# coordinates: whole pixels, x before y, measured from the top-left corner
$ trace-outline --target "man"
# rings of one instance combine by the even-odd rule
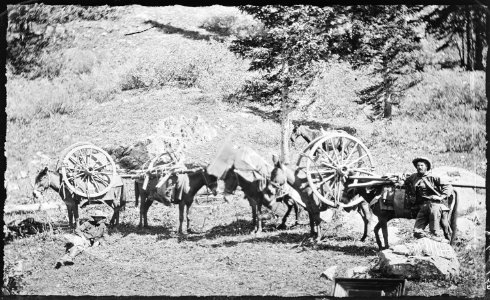
[[[106,217],[101,211],[95,211],[91,216],[92,220],[87,221],[75,230],[75,234],[66,234],[62,236],[67,242],[67,247],[65,255],[57,262],[55,267],[59,268],[63,265],[72,265],[74,257],[81,253],[89,247],[103,246],[106,244],[107,228],[105,223]]]
[[[440,178],[432,175],[427,172],[431,170],[431,162],[426,157],[417,157],[412,162],[418,172],[409,176],[405,181],[406,192],[411,200],[412,210],[416,215],[416,219],[414,227],[414,237],[420,238],[425,236],[424,229],[428,224],[433,239],[441,241],[441,233],[440,226],[441,222],[444,230],[444,234],[447,239],[450,239],[451,233],[447,216],[449,211],[447,204],[452,191],[452,186],[447,184],[442,184]]]

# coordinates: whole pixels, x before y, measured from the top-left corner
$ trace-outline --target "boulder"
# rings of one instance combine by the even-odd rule
[[[346,276],[344,277],[351,278],[369,278],[371,277],[369,273],[370,271],[370,267],[366,266],[358,266],[351,268],[346,271]]]
[[[336,273],[338,266],[331,266],[321,274],[321,277],[323,277],[327,279],[328,280],[333,281],[335,279],[336,275]]]
[[[429,238],[422,238],[414,242],[395,246],[379,253],[379,268],[382,273],[387,276],[402,276],[408,279],[445,279],[459,274],[460,265],[454,250],[449,244],[435,241]]]
[[[432,174],[440,177],[441,181],[455,185],[478,186],[485,186],[485,178],[482,177],[474,173],[464,169],[455,167],[441,166],[442,167],[437,167],[432,170]],[[454,189],[458,195],[458,215],[464,215],[469,210],[484,208],[485,199],[485,195],[478,193],[484,189],[478,189],[479,192],[472,188],[468,187],[454,187]]]

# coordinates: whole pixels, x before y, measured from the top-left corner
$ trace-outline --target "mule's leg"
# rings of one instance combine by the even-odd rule
[[[80,226],[79,221],[79,216],[78,205],[75,203],[74,202],[73,208],[74,212],[74,216],[75,228],[78,228]]]
[[[284,199],[284,203],[286,204],[288,208],[284,216],[283,216],[281,224],[276,228],[280,229],[286,229],[286,225],[287,219],[293,207],[293,205],[292,205]]]
[[[250,206],[251,204],[252,212],[252,224],[254,228],[254,232],[256,232],[258,228],[257,225],[258,218],[257,217],[257,206],[254,200],[249,200]]]
[[[367,218],[363,212],[363,211],[359,209],[358,211],[361,216],[364,223],[364,232],[362,237],[361,238],[361,242],[364,242],[367,237],[368,233],[368,222]]]
[[[192,213],[191,208],[192,204],[192,200],[187,204],[186,205],[186,214],[187,228],[187,232],[190,233],[194,233],[194,232],[191,228],[191,215]]]
[[[147,218],[148,211],[151,206],[153,202],[153,200],[151,200],[147,197],[145,202],[145,206],[143,214],[144,223],[144,227],[148,227],[148,223]]]
[[[316,220],[316,225],[315,225],[317,233],[316,242],[320,242],[322,238],[321,226],[321,222],[317,221]]]
[[[71,205],[67,203],[66,204],[68,215],[69,224],[70,228],[75,228],[73,222],[73,213],[74,215],[73,210],[72,205]]]
[[[185,201],[180,201],[179,204],[179,225],[178,232],[179,234],[183,234],[183,229],[182,231],[184,215],[184,210],[186,206],[184,202]]]
[[[262,206],[261,204],[257,204],[257,212],[259,217],[257,219],[257,228],[256,233],[261,233],[262,231],[262,220],[260,216],[262,215],[261,210]]]
[[[359,213],[361,213],[362,211],[361,217],[363,213],[364,215],[363,219],[367,228],[365,229],[365,233],[366,237],[363,238],[365,239],[373,229],[374,227],[373,214],[369,206],[368,202],[364,200],[359,205],[359,209],[360,207]]]
[[[387,221],[383,221],[382,223],[382,227],[381,227],[383,235],[384,242],[385,244],[383,249],[387,249],[389,248],[388,237],[388,228]]]
[[[292,205],[294,209],[295,215],[295,222],[293,226],[293,227],[299,225],[299,209],[298,205],[295,201],[291,199]]]
[[[452,231],[451,227],[450,226],[448,218],[449,212],[450,211],[442,211],[441,216],[441,226],[443,230],[444,235],[447,240],[451,241]]]
[[[113,213],[109,222],[109,225],[112,226],[115,224],[116,217],[117,211],[115,207],[115,205],[114,201],[110,200],[108,200],[104,202],[113,209]]]
[[[139,225],[137,226],[142,227],[143,225],[143,218],[145,214],[144,215],[146,204],[147,196],[145,192],[143,190],[140,195],[140,199],[141,201],[139,211]]]
[[[381,229],[382,225],[381,226],[381,221],[380,221],[375,225],[374,230],[374,231],[376,242],[378,246],[379,250],[382,250],[383,248],[379,235],[379,230]]]
[[[316,237],[316,233],[317,234],[315,230],[315,223],[313,214],[310,212],[308,212],[309,216],[310,226],[310,233],[312,237]]]

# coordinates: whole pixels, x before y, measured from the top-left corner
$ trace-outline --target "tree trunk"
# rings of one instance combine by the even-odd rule
[[[461,44],[460,61],[460,67],[463,68],[464,68],[465,64],[465,47],[464,32],[461,32]],[[459,47],[458,50],[459,52]]]
[[[484,70],[483,61],[483,41],[485,33],[485,29],[483,24],[485,16],[481,11],[481,9],[477,7],[475,12],[473,22],[474,20],[475,40],[475,59],[474,66],[475,70]]]
[[[471,10],[467,8],[466,13],[466,38],[467,58],[467,63],[466,68],[469,72],[474,70],[474,57],[472,39],[473,32],[472,27],[473,21],[471,17]]]
[[[283,87],[282,96],[281,119],[281,158],[284,163],[290,163],[289,143],[291,132],[290,127],[291,129],[291,120],[290,116],[292,111],[288,104],[288,89]]]
[[[490,214],[486,213],[486,245],[490,245],[490,234],[488,234],[490,231]],[[486,28],[487,36],[486,34],[487,41],[487,45],[490,45],[490,40],[489,36],[490,28],[490,13],[487,9],[486,12]],[[489,76],[485,76],[486,78],[486,92],[487,102],[489,98],[490,100],[490,80]],[[490,247],[487,247],[485,253],[485,261],[488,262],[490,255]],[[488,69],[490,61],[488,53],[488,49],[487,51],[486,64]],[[486,198],[486,207],[490,207],[490,198]],[[488,152],[488,147],[487,150]]]

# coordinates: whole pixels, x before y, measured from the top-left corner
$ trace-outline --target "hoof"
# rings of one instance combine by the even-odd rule
[[[286,230],[287,228],[285,224],[281,224],[276,228],[279,230]]]
[[[197,231],[196,231],[192,229],[188,229],[187,232],[189,234],[198,234],[201,232]]]

